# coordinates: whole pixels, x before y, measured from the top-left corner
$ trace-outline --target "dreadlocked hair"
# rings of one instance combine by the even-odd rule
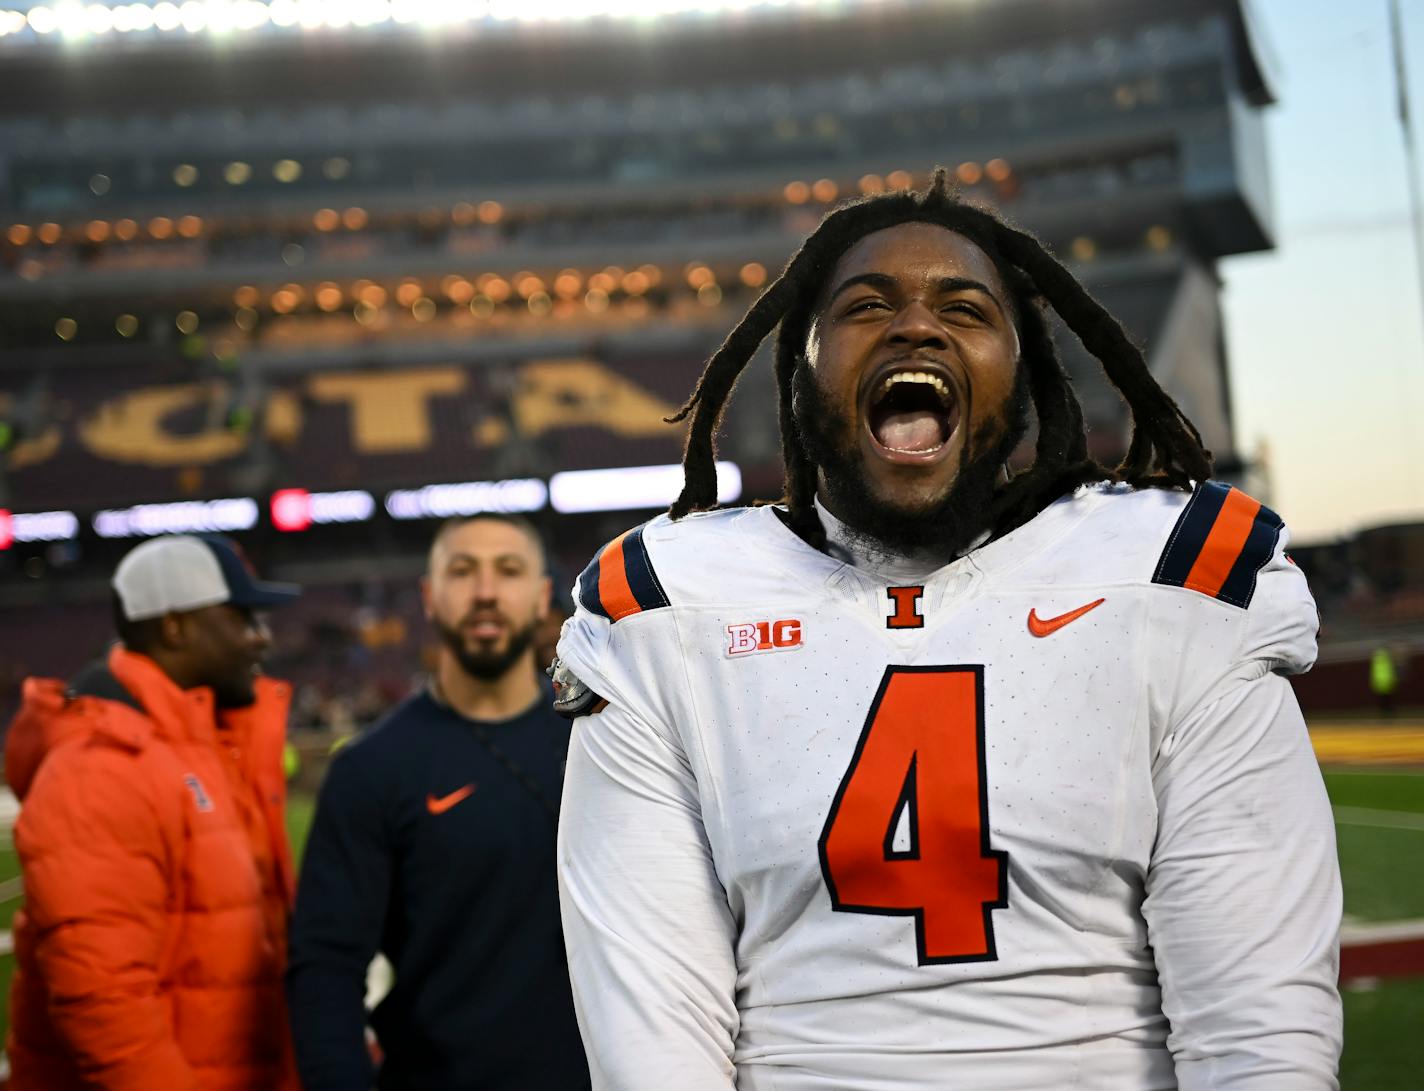
[[[807,452],[793,413],[793,379],[804,362],[805,343],[819,294],[841,256],[865,235],[913,221],[934,224],[969,238],[991,258],[1012,295],[1029,391],[1039,425],[1034,462],[997,491],[988,526],[998,535],[1026,522],[1050,502],[1079,485],[1094,481],[1122,481],[1138,487],[1188,489],[1211,474],[1211,458],[1194,426],[1150,374],[1143,355],[1113,318],[1037,240],[986,211],[966,203],[952,190],[942,167],[925,192],[902,191],[860,199],[829,213],[711,357],[691,395],[670,423],[691,417],[684,457],[684,488],[669,510],[672,519],[716,505],[715,435],[735,383],[764,340],[778,327],[774,357],[785,480],[783,498],[792,528],[812,545],[823,549],[826,536],[814,506],[818,471]],[[1121,464],[1109,469],[1088,456],[1082,408],[1059,360],[1044,309],[1051,308],[1100,364],[1131,410],[1133,436]]]

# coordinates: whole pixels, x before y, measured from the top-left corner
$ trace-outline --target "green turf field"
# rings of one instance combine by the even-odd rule
[[[1325,771],[1326,786],[1336,811],[1338,848],[1341,864],[1347,916],[1368,921],[1424,918],[1424,772],[1362,770],[1333,768]]]
[[[1337,830],[1347,917],[1363,921],[1424,918],[1424,770],[1333,768],[1325,770],[1326,785],[1337,812]],[[1424,980],[1389,980],[1345,990],[1346,1045],[1341,1074],[1342,1091],[1411,1091],[1420,1086],[1419,1075],[1424,1069]],[[288,829],[296,858],[300,860],[314,806],[310,796],[294,796],[289,803]],[[0,844],[0,885],[19,874],[12,848]],[[0,905],[0,928],[7,928],[19,901],[13,898]],[[7,993],[13,958],[0,956],[0,983]],[[0,1003],[0,1035],[5,1027],[6,1003]]]
[[[306,795],[294,795],[288,800],[287,827],[294,860],[299,868],[311,822],[315,802],[313,797]]]
[[[1329,767],[1324,772],[1327,789],[1333,806],[1385,810],[1424,815],[1424,770],[1365,767],[1359,768]]]
[[[1424,1021],[1424,979],[1394,979],[1382,981],[1368,989],[1348,988],[1343,992],[1345,1020],[1345,1047],[1341,1068],[1341,1091],[1418,1091],[1424,1069],[1424,1037],[1419,1033]]]
[[[1361,922],[1424,918],[1424,771],[1367,767],[1336,767],[1325,770],[1326,785],[1337,815],[1337,835],[1347,916]],[[1394,979],[1347,988],[1343,993],[1346,1031],[1340,1081],[1343,1091],[1412,1091],[1419,1086],[1424,1064],[1424,979]]]

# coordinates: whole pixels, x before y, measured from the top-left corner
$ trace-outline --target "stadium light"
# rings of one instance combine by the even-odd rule
[[[43,5],[30,10],[27,14],[28,25],[39,35],[47,35],[56,31],[59,26],[59,20],[54,11]]]
[[[563,514],[656,508],[668,506],[680,494],[684,481],[684,470],[680,464],[622,468],[569,471],[554,474],[549,484],[551,505],[555,511]],[[727,503],[739,498],[742,490],[741,471],[734,462],[718,461],[716,465],[719,503]]]
[[[66,541],[77,537],[79,529],[78,517],[71,511],[55,511],[28,513],[15,513],[0,509],[0,550],[7,550],[15,543]]]
[[[258,521],[259,510],[255,499],[244,497],[202,501],[144,504],[128,508],[102,510],[94,516],[93,525],[98,536],[106,538],[147,537],[173,533],[227,532],[251,529]]]
[[[574,23],[600,19],[652,21],[669,18],[714,18],[722,15],[799,7],[824,11],[866,3],[871,0],[467,0],[213,0],[186,0],[180,3],[84,4],[71,0],[24,9],[0,8],[0,38],[30,31],[39,37],[57,33],[67,39],[83,39],[113,33],[207,34],[216,37],[275,28],[280,32],[323,32],[367,28],[392,23],[424,30],[483,23]]]
[[[160,3],[153,8],[154,25],[158,30],[168,32],[176,31],[182,24],[182,18],[178,6],[172,3]]]
[[[393,519],[408,520],[472,515],[488,512],[518,513],[538,511],[548,502],[548,487],[540,479],[513,479],[501,481],[440,484],[428,485],[418,489],[391,491],[384,500],[386,509]]]
[[[85,28],[88,33],[99,35],[106,34],[114,29],[114,10],[99,4],[91,4],[85,10]]]

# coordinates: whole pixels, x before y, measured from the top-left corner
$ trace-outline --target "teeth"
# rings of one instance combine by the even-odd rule
[[[897,453],[918,454],[931,454],[939,450],[943,447],[943,442],[933,447],[921,450],[917,450],[896,448],[886,448]]]
[[[949,388],[938,376],[923,372],[898,372],[887,377],[884,382],[884,389],[888,391],[893,385],[906,382],[928,385],[934,389],[945,404],[949,403],[951,399]]]

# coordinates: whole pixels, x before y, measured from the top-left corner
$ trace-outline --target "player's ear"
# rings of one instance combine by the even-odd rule
[[[166,648],[173,650],[179,650],[186,646],[190,637],[188,620],[184,615],[176,613],[168,613],[159,619],[158,636],[158,642]]]

